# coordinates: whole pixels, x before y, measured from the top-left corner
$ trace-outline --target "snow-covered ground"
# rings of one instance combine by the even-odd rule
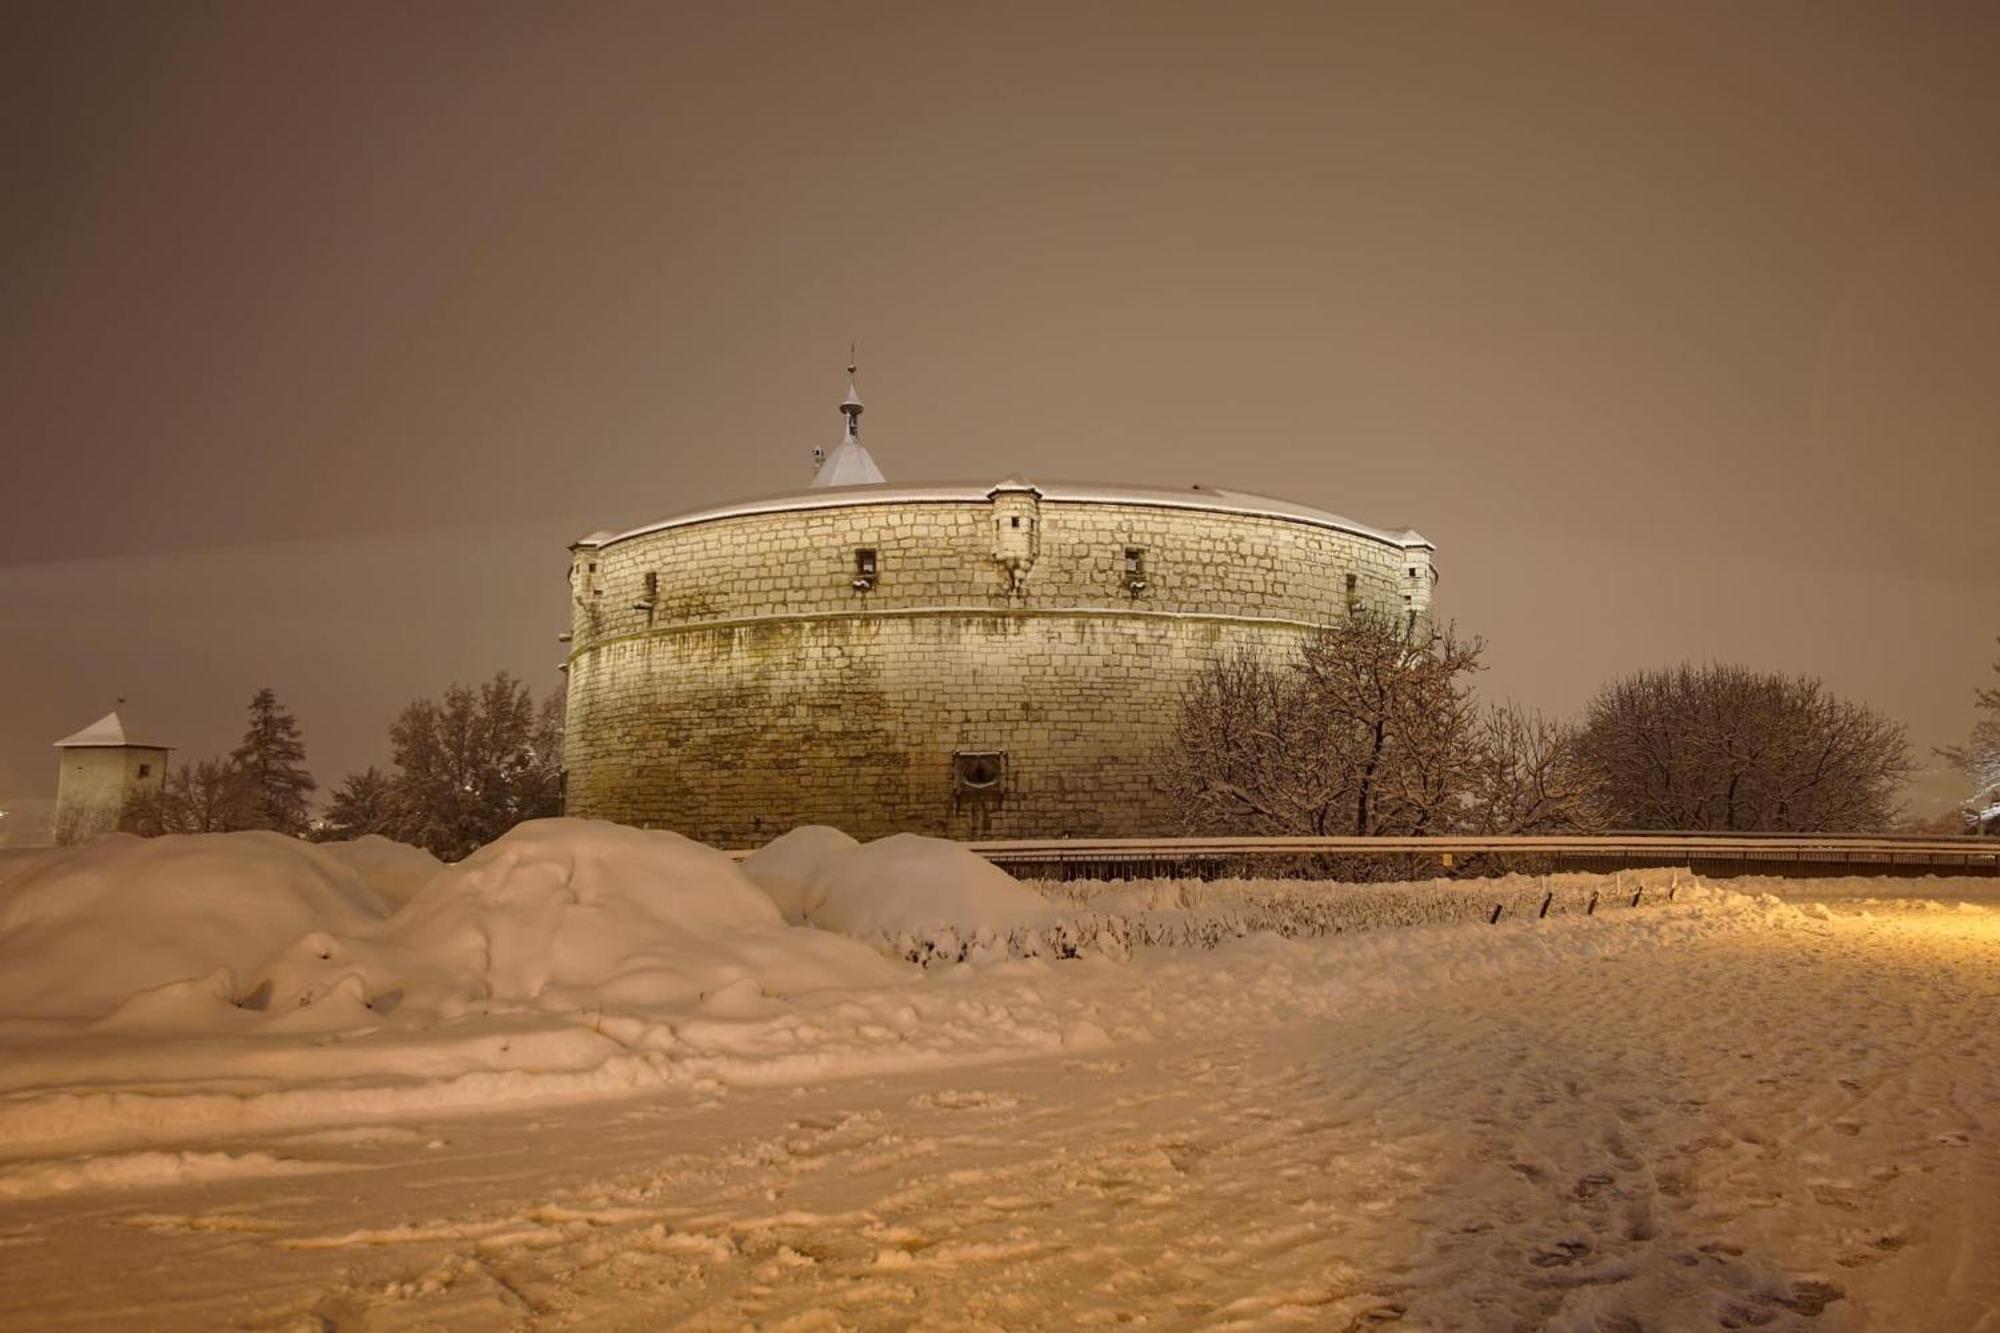
[[[1159,883],[1029,890],[916,839],[858,847],[815,833],[739,869],[679,838],[563,821],[529,826],[454,868],[384,844],[326,849],[247,834],[0,856],[0,1327],[156,1328],[1224,1327],[2000,1329],[2000,880],[1693,881],[1672,872],[1390,887]]]

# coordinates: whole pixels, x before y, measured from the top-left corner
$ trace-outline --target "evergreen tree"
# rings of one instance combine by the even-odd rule
[[[231,761],[240,771],[251,795],[245,821],[236,827],[274,830],[288,835],[303,836],[308,828],[307,796],[317,788],[314,780],[303,766],[304,749],[296,717],[281,708],[272,689],[267,687],[256,693],[249,706],[250,724],[240,745],[232,752]]]
[[[357,838],[366,834],[390,834],[397,818],[395,784],[391,777],[371,766],[360,773],[350,774],[341,786],[333,792],[323,823],[317,836],[322,840],[341,840]]]

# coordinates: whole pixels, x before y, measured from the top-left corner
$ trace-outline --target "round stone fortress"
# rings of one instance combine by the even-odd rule
[[[752,846],[801,823],[828,823],[864,838],[905,830],[959,837],[1135,836],[1176,832],[1175,813],[1157,782],[1185,684],[1208,662],[1242,647],[1286,655],[1313,629],[1364,609],[1424,626],[1436,577],[1431,544],[1414,532],[1378,529],[1305,506],[1229,491],[1006,480],[902,486],[886,483],[859,441],[860,400],[849,386],[846,435],[804,491],[683,514],[622,533],[595,533],[572,546],[565,792],[567,813],[675,830],[718,846]]]

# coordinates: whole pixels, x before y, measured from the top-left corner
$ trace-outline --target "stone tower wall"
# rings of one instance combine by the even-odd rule
[[[163,784],[168,750],[135,746],[80,746],[61,749],[54,836],[59,844],[80,843],[115,829],[128,798],[158,794]]]
[[[750,845],[801,823],[831,823],[863,837],[907,830],[962,836],[1139,835],[1173,830],[1155,780],[1185,682],[1206,663],[1240,646],[1285,655],[1314,627],[1348,615],[1350,574],[1356,603],[1391,614],[1428,611],[1429,553],[1307,521],[1117,502],[1049,501],[1026,491],[1000,491],[987,501],[909,501],[726,516],[668,527],[574,552],[566,792],[569,813],[674,829],[715,844]],[[872,586],[863,577],[857,551],[874,551]]]

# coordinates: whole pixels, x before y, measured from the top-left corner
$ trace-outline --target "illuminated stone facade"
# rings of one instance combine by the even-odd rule
[[[55,743],[60,757],[54,838],[60,844],[81,843],[116,829],[128,802],[161,794],[170,748],[133,740],[121,715],[115,710],[88,727]]]
[[[833,487],[689,514],[623,534],[589,537],[572,548],[566,795],[569,813],[677,830],[716,845],[753,845],[800,823],[831,823],[863,838],[906,830],[958,836],[1138,835],[1171,831],[1174,822],[1157,785],[1159,751],[1170,740],[1183,685],[1202,665],[1239,646],[1286,653],[1309,631],[1362,607],[1427,624],[1434,576],[1431,545],[1412,531],[1388,532],[1285,502],[1199,488],[1186,491],[1028,483],[1012,479],[994,485]]]

